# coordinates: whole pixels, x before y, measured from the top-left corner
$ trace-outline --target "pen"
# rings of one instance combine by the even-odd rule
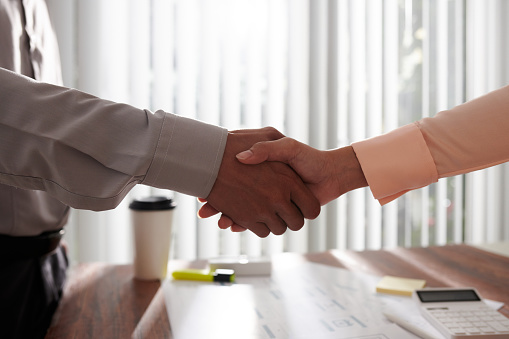
[[[443,339],[441,338],[436,336],[420,328],[408,321],[400,317],[390,313],[384,312],[383,311],[384,316],[396,324],[416,335],[423,339]]]
[[[234,270],[228,269],[217,269],[214,271],[210,271],[195,269],[185,269],[183,270],[179,270],[173,271],[172,275],[174,279],[179,280],[209,281],[212,282],[233,282],[235,279],[235,275]]]

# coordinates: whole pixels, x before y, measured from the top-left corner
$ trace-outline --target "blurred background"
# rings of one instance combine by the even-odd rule
[[[152,110],[160,109],[233,129],[274,126],[285,134],[320,149],[337,148],[396,128],[452,107],[509,83],[509,2],[500,0],[112,0],[46,0],[59,40],[65,85],[108,99]],[[195,216],[199,203],[192,197],[138,185],[116,210],[98,212],[73,210],[66,237],[73,262],[100,261],[126,263],[131,261],[132,251],[128,204],[133,197],[151,194],[172,195],[177,202],[171,258],[191,259],[240,254],[259,256],[289,251],[314,252],[333,248],[358,250],[463,243],[476,244],[509,239],[509,166],[498,166],[466,175],[443,179],[429,187],[414,191],[383,207],[364,189],[351,192],[324,207],[319,218],[308,222],[301,231],[260,239],[248,232],[237,234],[217,229],[217,217],[201,221]]]

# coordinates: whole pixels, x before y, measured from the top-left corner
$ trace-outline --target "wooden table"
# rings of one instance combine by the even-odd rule
[[[172,338],[162,289],[160,282],[143,282],[132,279],[132,267],[128,265],[111,265],[100,263],[88,263],[76,266],[71,270],[63,299],[54,317],[52,325],[46,338]],[[399,248],[387,250],[355,252],[334,250],[326,252],[307,255],[288,253],[275,256],[274,260],[290,263],[309,261],[377,275],[393,275],[411,278],[426,279],[428,287],[476,287],[484,298],[505,302],[502,313],[509,318],[509,258],[488,252],[466,245],[451,245],[440,247],[416,248]],[[204,267],[205,261],[198,261],[189,263],[177,261],[171,263],[175,267]]]

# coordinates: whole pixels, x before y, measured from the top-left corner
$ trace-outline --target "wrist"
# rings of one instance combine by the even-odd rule
[[[359,188],[368,186],[368,184],[356,155],[352,146],[348,146],[330,151],[333,164],[334,164],[335,168],[336,188],[340,196],[348,192]]]

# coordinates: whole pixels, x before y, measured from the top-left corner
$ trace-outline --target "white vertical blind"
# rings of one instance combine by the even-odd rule
[[[412,43],[416,40],[413,39],[414,27],[413,21],[414,9],[413,2],[409,0],[405,0],[404,10],[402,14],[403,19],[402,32],[402,46],[399,48],[403,50],[402,55],[406,55],[412,50]],[[401,229],[403,236],[398,242],[404,246],[411,246],[412,224],[412,208],[410,207],[412,203],[412,196],[410,194],[401,199],[404,204],[403,210],[404,214],[403,218],[400,218],[402,222]],[[411,77],[408,71],[405,71],[405,67],[401,70],[405,73],[402,75],[403,81],[410,81]]]
[[[489,19],[486,24],[487,50],[486,52],[487,56],[487,77],[486,90],[491,91],[503,85],[501,74],[498,70],[498,65],[500,65],[502,60],[501,58],[503,51],[498,41],[501,36],[497,29],[502,24],[502,20],[507,21],[506,17],[502,18],[499,14],[502,9],[502,2],[498,1],[490,1],[486,6],[486,15]],[[502,217],[501,205],[497,203],[502,197],[502,166],[497,166],[486,170],[486,189],[487,193],[486,208],[486,236],[485,241],[490,242],[498,241],[501,235]]]
[[[422,102],[421,106],[422,110],[421,114],[421,118],[429,117],[431,113],[430,110],[430,38],[431,23],[430,2],[424,1],[422,4],[421,14],[422,18],[422,71],[421,92]],[[430,211],[429,206],[429,187],[420,188],[420,207],[419,211],[420,215],[420,238],[419,245],[424,247],[429,245],[430,241],[429,230]]]
[[[266,75],[267,89],[265,116],[263,120],[263,125],[269,125],[274,127],[281,131],[285,130],[285,110],[286,94],[287,58],[288,15],[287,1],[283,0],[273,0],[268,2],[268,22],[267,27],[268,31],[267,38],[267,71]],[[268,254],[284,252],[284,237],[279,237],[271,235],[267,240],[267,244],[266,253]]]
[[[366,102],[366,89],[365,85],[366,81],[366,34],[365,29],[366,23],[365,18],[366,6],[364,0],[350,2],[349,20],[350,26],[350,35],[355,38],[350,38],[350,58],[349,62],[350,68],[349,83],[350,87],[349,92],[349,119],[348,130],[350,143],[365,139],[366,119],[365,115],[366,111],[365,100]],[[347,221],[348,225],[348,243],[351,248],[355,250],[362,250],[365,246],[365,190],[361,189],[350,193],[348,199]]]
[[[449,3],[446,1],[438,1],[435,9],[436,25],[436,61],[435,59],[436,67],[436,112],[448,109],[449,86],[448,79],[449,45],[450,43],[448,38],[449,34],[445,34],[442,32],[448,32],[449,22],[448,7]],[[448,178],[442,178],[435,185],[436,190],[435,197],[435,217],[436,221],[435,242],[438,245],[444,245],[447,241],[447,223],[446,214],[447,204],[446,205],[447,184]]]
[[[307,123],[309,127],[309,136],[308,143],[315,148],[322,149],[326,149],[327,111],[327,81],[328,33],[327,29],[328,25],[328,0],[318,0],[316,1],[310,1],[310,8],[309,12],[310,20],[310,41],[309,50],[310,62],[308,91],[309,89],[309,119]],[[325,247],[326,231],[325,216],[328,211],[322,211],[322,217],[309,222],[308,233],[308,249],[311,251],[319,251]]]
[[[219,14],[220,9],[211,2],[204,2],[202,7],[197,9],[200,13],[198,22],[193,22],[193,25],[200,24],[197,28],[198,36],[200,47],[197,53],[206,57],[200,57],[198,61],[199,65],[199,74],[198,78],[200,83],[197,87],[198,95],[197,99],[198,105],[197,117],[201,120],[216,125],[220,123],[220,73],[221,65],[219,41],[220,41],[220,27],[218,27],[216,20]],[[199,220],[198,219],[197,258],[205,258],[216,256],[220,248],[220,234],[217,226],[217,217]],[[154,39],[154,47],[158,42]],[[161,30],[157,26],[155,30]],[[160,33],[164,36],[164,30]]]
[[[485,33],[487,21],[486,5],[478,1],[473,1],[469,0],[466,4],[466,46],[467,50],[466,59],[466,73],[467,77],[466,86],[466,96],[468,100],[479,96],[485,93],[487,89],[486,82],[486,45],[487,43]],[[486,178],[486,171],[478,171],[466,175],[466,190],[465,194],[466,198],[465,213],[465,233],[466,241],[474,243],[485,242],[485,234],[484,229],[486,192],[485,188]],[[477,225],[483,225],[483,227],[475,226]]]
[[[245,63],[244,67],[245,77],[245,90],[243,106],[242,110],[243,112],[244,125],[250,128],[257,128],[263,126],[264,88],[266,84],[263,76],[266,64],[265,56],[266,52],[265,38],[267,33],[267,17],[263,18],[261,22],[259,20],[259,13],[266,11],[267,3],[263,2],[247,2],[243,19],[247,24],[246,30]],[[241,235],[241,246],[243,249],[243,253],[254,256],[260,256],[263,252],[261,240],[251,233],[246,233]],[[249,15],[249,13],[257,13],[257,15]]]
[[[506,20],[509,10],[506,1],[492,0],[484,2],[470,0],[465,3],[466,11],[466,89],[466,98],[470,99],[481,95],[508,83],[507,70],[507,50],[509,35]],[[476,243],[496,241],[508,236],[507,228],[506,209],[507,190],[503,189],[503,183],[507,181],[507,164],[465,175],[467,179],[465,193],[466,200],[465,211],[465,238],[467,242]]]
[[[200,8],[197,1],[193,0],[186,1],[178,0],[176,2],[174,21],[175,25],[175,75],[176,79],[175,92],[175,112],[181,115],[191,118],[197,118],[197,81],[199,53],[198,28],[199,19],[197,15]],[[195,213],[197,203],[195,198],[179,194],[176,194],[176,199],[178,206],[176,210],[175,225],[175,255],[180,258],[189,259],[197,258],[197,221],[196,217],[190,218],[191,213]]]
[[[502,0],[262,0],[153,0],[149,1],[47,0],[60,41],[65,84],[102,97],[154,110],[161,109],[234,129],[273,126],[290,136],[320,149],[336,148],[395,129],[400,126],[449,108],[509,83],[509,69],[505,61],[509,55],[509,4]],[[509,170],[503,165],[488,170],[441,180],[437,184],[412,192],[382,208],[367,189],[351,192],[324,207],[318,220],[308,221],[301,231],[260,239],[248,232],[237,234],[217,229],[217,218],[198,220],[195,213],[199,206],[195,198],[140,186],[116,210],[104,212],[73,211],[67,237],[76,261],[102,260],[127,263],[131,256],[128,203],[132,196],[158,193],[173,195],[177,201],[172,257],[187,259],[240,254],[257,256],[287,251],[310,252],[333,248],[361,250],[400,246],[424,246],[463,242],[474,243],[509,238]]]
[[[503,171],[504,184],[502,185],[503,189],[502,206],[502,230],[501,238],[506,240],[509,235],[509,166],[505,165],[502,165]],[[501,20],[501,27],[498,28],[502,41],[509,41],[509,23],[505,20]],[[501,56],[501,63],[504,63],[504,60],[509,60],[509,44],[503,43],[500,48]],[[502,18],[507,17],[509,10],[509,3],[506,1],[502,1],[499,15]],[[509,78],[509,67],[505,67],[505,70],[498,70],[502,77],[501,82],[503,84],[508,82]]]
[[[327,29],[328,39],[328,48],[327,67],[328,71],[327,80],[327,115],[326,148],[336,148],[338,143],[339,102],[340,98],[339,91],[339,71],[340,65],[338,56],[339,56],[338,17],[339,6],[337,1],[329,1],[328,6],[328,25]],[[339,226],[338,202],[334,201],[325,208],[326,217],[325,219],[327,236],[325,246],[328,248],[337,248],[340,228]]]
[[[463,0],[454,0],[454,32],[452,33],[454,37],[454,43],[449,45],[454,46],[454,57],[452,58],[454,61],[453,71],[454,77],[454,93],[451,93],[452,105],[458,105],[465,101],[464,85],[465,83],[465,74],[464,70],[465,64],[465,32],[464,28],[465,22],[465,5]],[[449,205],[453,207],[452,218],[453,216],[452,231],[453,235],[451,239],[453,243],[462,243],[464,234],[464,218],[463,220],[464,210],[463,198],[464,192],[464,176],[460,175],[448,180],[453,180],[454,185],[453,190],[454,191],[452,200]]]
[[[383,19],[381,15],[383,8],[383,2],[375,0],[368,0],[366,3],[366,41],[367,73],[366,122],[366,137],[373,137],[381,134],[383,123],[382,117],[383,99],[383,61],[382,57],[383,49],[382,35]],[[365,195],[366,203],[366,247],[373,250],[382,248],[382,209],[378,202],[370,197],[370,193]]]
[[[286,127],[285,131],[287,135],[303,142],[308,142],[308,124],[303,122],[309,121],[309,92],[308,88],[309,78],[309,57],[310,35],[309,24],[310,20],[309,15],[309,2],[306,0],[295,0],[288,2],[288,45],[287,60],[288,64],[287,89],[286,120],[285,118]],[[308,238],[306,230],[311,227],[307,222],[302,232],[291,232],[287,234],[287,251],[302,252],[308,248]]]
[[[337,99],[337,129],[338,133],[337,140],[338,147],[349,145],[348,132],[348,125],[349,107],[348,103],[349,79],[349,42],[350,38],[349,29],[349,10],[348,12],[349,1],[337,1],[337,10],[333,12],[332,16],[337,18],[337,31],[336,36],[337,52],[338,76],[338,86],[336,95],[332,94]],[[329,204],[337,216],[337,224],[332,224],[331,227],[336,227],[336,248],[343,249],[348,248],[348,238],[347,233],[348,229],[347,210],[348,199],[345,194],[334,202]],[[331,144],[328,148],[334,148]]]
[[[399,52],[399,8],[397,0],[385,0],[382,14],[384,19],[383,34],[383,45],[384,43],[383,60],[384,75],[383,82],[384,91],[383,114],[383,132],[388,132],[398,127],[398,92],[399,74],[398,70]],[[383,247],[396,247],[398,244],[398,201],[396,200],[389,203],[383,207]]]

